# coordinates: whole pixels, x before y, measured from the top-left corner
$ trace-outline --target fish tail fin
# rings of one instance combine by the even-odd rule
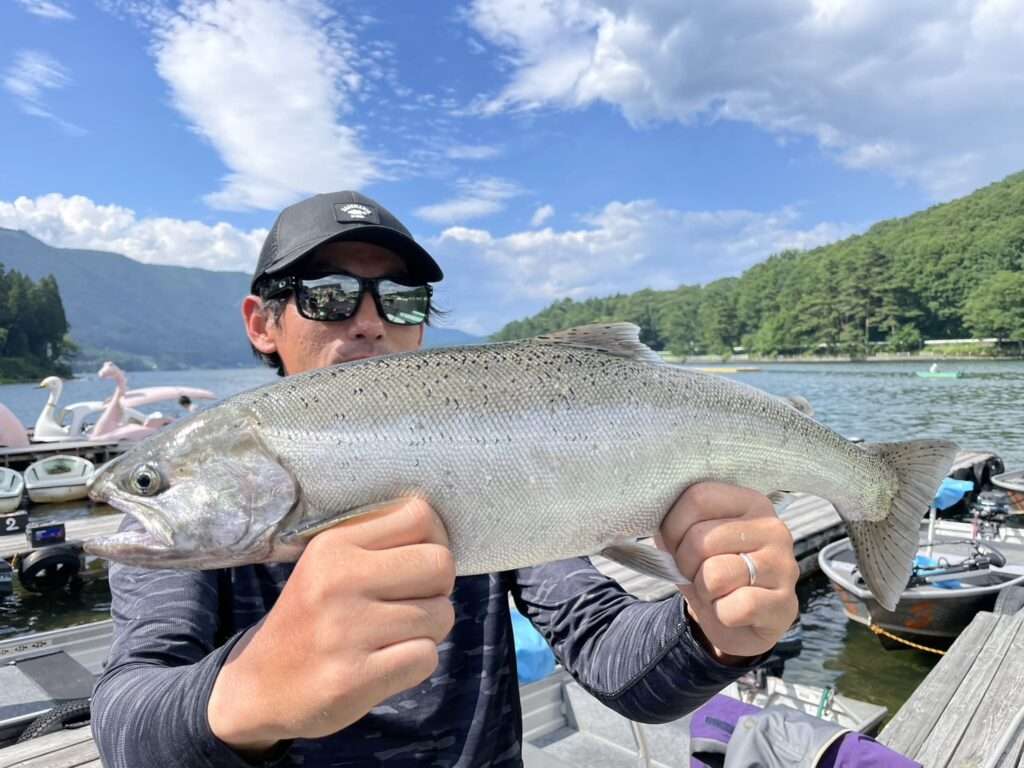
[[[956,444],[948,441],[928,440],[916,440],[907,442],[865,444],[861,448],[879,457],[895,472],[898,486],[884,517],[874,520],[851,520],[838,505],[837,510],[846,521],[858,564],[865,581],[879,603],[888,610],[893,610],[907,586],[918,547],[921,522],[942,480],[949,471],[958,450]]]

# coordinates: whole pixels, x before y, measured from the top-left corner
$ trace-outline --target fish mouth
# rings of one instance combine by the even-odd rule
[[[141,538],[145,537],[145,546],[149,549],[171,550],[174,546],[174,539],[172,529],[166,522],[159,509],[137,498],[129,500],[114,492],[104,493],[105,488],[101,485],[96,493],[89,493],[92,499],[107,504],[116,510],[132,517],[143,527],[144,531],[124,531],[103,540],[121,537],[119,541],[133,548],[144,545]]]

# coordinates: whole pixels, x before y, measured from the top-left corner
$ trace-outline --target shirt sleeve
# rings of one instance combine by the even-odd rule
[[[656,602],[642,601],[626,592],[618,583],[599,572],[587,558],[575,558],[512,572],[511,592],[519,611],[529,618],[545,637],[563,666],[586,690],[618,713],[638,722],[661,723],[678,719],[696,708],[748,670],[753,666],[726,666],[715,660],[696,638],[685,612],[681,594]],[[756,666],[767,654],[752,660]]]
[[[106,768],[136,768],[147,764],[171,768],[253,768],[274,762],[250,763],[214,736],[207,721],[207,705],[215,680],[240,633],[217,645],[219,572],[140,569],[112,563],[109,579],[112,596],[113,641],[107,664],[94,689],[91,707],[91,721],[95,742]]]

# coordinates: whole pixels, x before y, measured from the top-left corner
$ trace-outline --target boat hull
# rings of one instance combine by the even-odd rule
[[[88,483],[95,470],[93,463],[78,456],[70,455],[59,455],[39,460],[28,467],[24,473],[24,485],[29,498],[34,503],[54,503],[72,501],[86,498],[88,494]]]
[[[946,648],[965,629],[978,611],[991,611],[1001,591],[1009,587],[1024,585],[1024,546],[1018,541],[980,542],[990,544],[1006,557],[1007,565],[952,575],[942,583],[948,588],[942,588],[936,583],[909,587],[903,593],[895,609],[890,611],[881,606],[857,575],[853,553],[848,538],[826,546],[819,554],[819,564],[840,600],[848,619],[930,648]],[[955,563],[967,555],[968,548],[956,527],[948,536],[937,536],[932,550],[922,544],[920,555]],[[878,633],[886,648],[901,647],[899,641]],[[956,555],[962,548],[964,555]]]

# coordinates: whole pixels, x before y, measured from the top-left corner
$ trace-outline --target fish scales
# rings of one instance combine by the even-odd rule
[[[406,495],[422,496],[438,510],[448,529],[459,573],[489,572],[599,551],[618,538],[651,535],[678,494],[696,479],[717,479],[767,491],[789,486],[788,479],[816,472],[827,482],[833,452],[860,453],[782,403],[755,390],[725,385],[723,380],[667,366],[654,366],[586,349],[516,343],[433,354],[430,358],[398,356],[297,376],[270,401],[257,395],[238,399],[257,413],[265,442],[295,476],[302,490],[306,517],[315,519]],[[780,450],[787,443],[804,444],[810,439],[820,446],[821,467],[808,466],[808,452]],[[873,457],[857,454],[856,459],[868,465]]]

